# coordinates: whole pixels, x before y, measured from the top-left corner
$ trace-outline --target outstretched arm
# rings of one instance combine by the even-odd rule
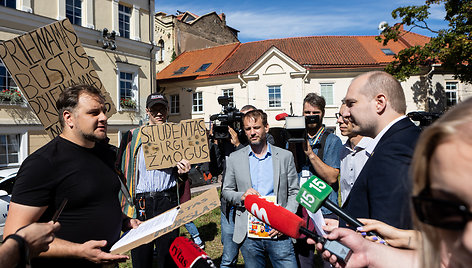
[[[419,267],[416,250],[411,250],[399,249],[376,243],[367,240],[357,233],[349,229],[343,228],[336,228],[326,237],[331,240],[337,240],[346,246],[350,248],[353,252],[347,263],[342,263],[338,262],[336,256],[325,250],[322,252],[322,257],[336,267],[370,267],[374,268],[379,267],[383,268],[406,267]],[[322,251],[324,246],[320,243],[316,243],[317,250]],[[315,244],[315,241],[308,239],[308,244]]]

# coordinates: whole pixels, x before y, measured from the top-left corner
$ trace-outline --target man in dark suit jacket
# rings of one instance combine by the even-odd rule
[[[361,75],[354,79],[349,87],[344,101],[347,107],[341,115],[353,123],[353,132],[375,139],[365,148],[369,158],[357,179],[347,199],[343,205],[343,209],[350,215],[356,218],[370,218],[379,220],[398,228],[411,228],[411,214],[409,208],[409,200],[411,184],[408,172],[411,159],[420,131],[405,115],[406,109],[405,97],[400,83],[392,76],[384,72],[374,71]],[[340,221],[340,226],[345,226],[345,222]]]

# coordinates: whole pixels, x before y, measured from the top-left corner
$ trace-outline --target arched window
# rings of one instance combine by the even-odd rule
[[[159,62],[163,62],[164,60],[164,42],[161,38],[158,43],[159,50],[158,55],[158,60]]]

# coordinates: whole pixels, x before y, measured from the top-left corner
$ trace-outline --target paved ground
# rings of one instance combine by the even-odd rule
[[[222,187],[221,186],[221,182],[216,182],[216,183],[200,186],[191,188],[191,193],[193,194],[202,192],[215,187],[218,188]]]

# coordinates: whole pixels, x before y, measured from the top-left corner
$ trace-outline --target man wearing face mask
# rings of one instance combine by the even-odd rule
[[[334,190],[328,198],[333,202],[337,203],[338,180],[340,164],[339,152],[342,147],[342,143],[339,137],[329,131],[322,122],[325,112],[325,99],[315,93],[308,93],[303,102],[303,116],[313,118],[307,121],[306,128],[306,139],[304,143],[289,143],[289,148],[294,154],[297,168],[297,172],[299,172],[300,184],[305,180],[313,175],[315,175],[329,184]],[[306,244],[306,238],[302,237],[301,239],[297,239],[295,246],[295,251],[300,267],[313,267],[314,263],[314,246]],[[308,223],[307,227],[312,230],[314,229],[313,221],[309,218],[305,209],[301,205],[298,210],[297,214],[303,217]],[[322,212],[325,217],[334,218],[334,213],[322,207]]]
[[[124,133],[118,154],[118,164],[126,178],[126,182],[130,195],[134,202],[134,206],[130,206],[122,197],[123,212],[131,217],[144,221],[160,214],[178,205],[178,192],[177,183],[187,179],[190,168],[190,163],[185,159],[178,162],[176,167],[156,170],[147,170],[145,165],[144,154],[141,141],[140,128],[136,128]],[[154,245],[157,249],[157,253],[158,267],[174,267],[175,265],[169,253],[170,244],[179,234],[178,228],[170,233],[166,234],[147,244],[142,245],[136,248],[131,251],[133,267],[138,268],[143,267],[152,267]],[[146,103],[146,111],[149,117],[149,125],[163,124],[167,121],[168,109],[168,100],[161,94],[157,93],[153,93],[148,96]]]

